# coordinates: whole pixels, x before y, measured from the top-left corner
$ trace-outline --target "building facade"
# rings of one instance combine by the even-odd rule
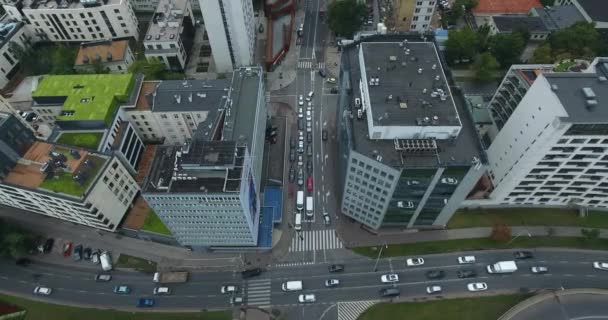
[[[82,42],[131,38],[138,39],[139,34],[138,21],[128,0],[113,0],[109,1],[89,0],[75,2],[63,1],[51,1],[43,3],[33,0],[20,0],[14,1],[4,0],[3,6],[10,18],[26,23],[32,27],[37,41],[66,42]]]
[[[252,65],[255,51],[256,30],[255,25],[252,0],[199,0],[205,26],[208,34],[217,73],[231,72],[234,68]]]
[[[9,15],[5,14],[0,19],[0,88],[4,88],[18,71],[19,60],[10,49],[10,43],[13,42],[25,49],[32,45],[32,35],[29,31],[26,25],[22,22],[11,18]]]

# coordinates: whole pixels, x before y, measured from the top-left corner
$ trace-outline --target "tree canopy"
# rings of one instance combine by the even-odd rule
[[[477,33],[467,27],[462,29],[450,31],[445,44],[446,48],[446,56],[449,63],[453,63],[458,60],[472,60],[477,53],[478,43],[478,38]]]
[[[526,42],[523,35],[516,32],[509,34],[498,34],[490,38],[489,45],[489,51],[496,59],[502,68],[507,69],[513,64],[519,63],[521,54],[525,47]]]
[[[474,64],[473,64],[472,68],[475,73],[475,80],[480,81],[488,81],[493,79],[495,75],[499,68],[499,64],[496,59],[492,54],[488,52],[484,52],[477,57]]]
[[[33,236],[26,233],[15,225],[7,223],[6,221],[0,220],[0,255],[12,258],[18,258],[28,253],[32,249],[34,248],[35,240]]]
[[[24,47],[18,43],[11,41],[9,44],[9,50],[19,59],[21,72],[27,76],[45,74],[75,74],[73,67],[77,52],[77,48],[73,47],[69,47],[61,44],[50,46],[40,46],[35,48],[31,47]]]
[[[354,33],[360,29],[367,13],[367,8],[365,4],[355,0],[335,0],[328,5],[328,23],[331,30],[338,35],[348,37],[352,37]]]
[[[532,60],[535,63],[553,63],[566,58],[585,58],[590,59],[599,56],[604,55],[608,53],[608,44],[605,38],[600,35],[593,23],[579,22],[567,28],[562,29],[552,33],[546,41],[535,50]]]

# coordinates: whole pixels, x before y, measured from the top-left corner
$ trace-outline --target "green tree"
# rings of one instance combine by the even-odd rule
[[[459,60],[471,60],[476,55],[478,46],[478,38],[476,33],[470,28],[467,27],[459,30],[453,30],[449,32],[448,38],[445,43],[446,47],[446,57],[449,63],[452,64]]]
[[[480,26],[477,31],[478,43],[478,47],[480,52],[482,52],[487,51],[488,47],[489,40],[491,36],[490,35],[491,27],[487,24],[483,24],[485,25]]]
[[[583,237],[583,240],[586,241],[590,242],[594,241],[598,239],[600,234],[600,230],[598,229],[586,229],[584,228],[580,230]]]
[[[446,27],[449,25],[455,25],[459,19],[463,16],[464,12],[462,8],[462,6],[458,6],[454,5],[451,10],[448,11],[443,13],[442,22],[443,20],[444,27]]]
[[[4,221],[0,220],[0,254],[3,256],[13,258],[18,258],[28,253],[28,251],[34,247],[34,241],[32,236],[27,234],[22,230],[15,226]]]
[[[53,49],[51,57],[51,74],[74,74],[75,72],[74,68],[73,68],[77,52],[76,48],[72,48],[59,44]]]
[[[454,6],[459,6],[462,7],[463,5],[466,11],[467,12],[471,12],[473,8],[475,8],[478,4],[478,0],[456,0],[454,4]]]
[[[531,63],[542,64],[547,64],[555,62],[552,56],[551,47],[549,43],[543,43],[542,45],[538,46],[535,50],[531,59],[530,60]]]
[[[520,33],[514,33],[510,34],[499,34],[492,37],[489,42],[489,50],[496,59],[502,68],[509,68],[511,65],[519,62],[519,58],[525,47],[525,42]]]
[[[567,52],[574,58],[590,58],[599,53],[603,45],[605,44],[593,23],[579,22],[567,28],[554,32],[549,38],[549,42],[551,46],[553,55],[558,55]]]
[[[335,34],[346,37],[352,37],[354,33],[360,29],[363,23],[363,21],[367,13],[367,8],[365,4],[355,0],[334,0],[328,7],[328,23],[330,28]]]
[[[484,52],[477,57],[474,64],[473,64],[472,68],[475,73],[475,79],[479,81],[488,81],[494,78],[495,75],[499,68],[499,64],[494,56],[493,56],[488,52]]]
[[[547,6],[553,6],[555,1],[556,0],[542,0],[540,1],[542,5],[546,7]]]
[[[140,73],[144,74],[146,80],[163,80],[163,76],[166,71],[166,68],[163,62],[156,58],[152,58],[146,59],[147,58],[142,58],[134,61],[130,67],[128,72],[135,73]]]

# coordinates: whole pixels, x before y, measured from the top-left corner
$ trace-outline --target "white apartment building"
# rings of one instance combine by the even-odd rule
[[[136,12],[154,12],[158,6],[160,0],[130,0],[131,4],[133,8]],[[201,12],[200,11],[200,7],[198,1],[194,1],[191,3],[193,11]]]
[[[608,208],[608,110],[602,107],[608,102],[608,59],[598,58],[586,73],[545,73],[538,76],[508,120],[488,150],[489,166],[488,171],[494,187],[487,200],[475,200],[475,205],[484,204],[536,206],[565,206],[578,205],[594,208]]]
[[[12,115],[2,114],[0,118],[0,140],[4,146],[0,152],[0,164],[2,168],[0,179],[0,204],[17,208],[108,231],[115,231],[139,190],[138,185],[118,158],[77,148],[71,148],[35,140],[31,131],[24,126]],[[11,128],[12,134],[8,134],[7,128]]]
[[[22,22],[11,18],[9,15],[5,14],[0,19],[0,88],[3,88],[11,79],[18,70],[15,68],[19,62],[17,58],[9,49],[10,45],[10,42],[14,42],[20,45],[21,47],[26,48],[30,46],[31,33],[28,30],[27,26]]]
[[[436,0],[417,0],[415,4],[411,18],[411,22],[410,26],[409,31],[419,32],[422,33],[428,31],[431,24],[431,20],[436,6]]]
[[[189,48],[185,48],[182,39],[184,37],[193,37],[195,23],[191,5],[189,0],[161,0],[153,16],[144,40],[145,58],[156,58],[163,62],[168,70],[179,71],[183,70],[186,66]]]
[[[78,42],[130,38],[139,38],[138,21],[128,0],[94,0],[72,1],[63,0],[42,2],[34,0],[3,0],[3,6],[9,16],[14,19],[25,22],[33,27],[37,40],[57,42]]]
[[[238,67],[252,65],[254,56],[256,31],[254,17],[252,0],[199,0],[204,22],[208,35],[217,72],[222,73],[229,72]]]

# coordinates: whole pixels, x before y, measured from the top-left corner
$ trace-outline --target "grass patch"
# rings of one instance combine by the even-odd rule
[[[588,217],[578,217],[578,210],[570,210],[543,208],[520,208],[516,209],[485,209],[462,211],[457,212],[448,223],[448,228],[488,227],[490,227],[497,223],[503,223],[513,226],[521,225],[534,226],[577,226],[589,228],[608,228],[608,212],[594,211],[589,211]]]
[[[98,133],[94,132],[92,133],[65,133],[61,134],[61,135],[57,141],[57,143],[73,146],[96,150],[103,136],[103,133]]]
[[[55,192],[81,197],[95,179],[99,171],[105,162],[105,159],[95,156],[88,155],[87,158],[91,160],[92,166],[85,181],[82,185],[76,182],[73,178],[71,172],[64,172],[57,176],[43,181],[39,187],[45,189]]]
[[[608,249],[608,239],[587,240],[581,237],[530,237],[522,236],[517,238],[510,243],[499,242],[486,238],[463,239],[453,240],[437,241],[390,245],[381,252],[383,257],[416,255],[480,250],[495,249],[523,248],[544,247],[555,247],[576,248],[594,250],[604,250]],[[371,246],[373,247],[361,247],[353,248],[353,252],[372,258],[377,258],[379,247]]]
[[[5,295],[0,295],[0,301],[16,305],[28,311],[24,320],[53,320],[57,319],[68,320],[79,320],[83,319],[92,320],[191,320],[232,320],[231,313],[227,311],[215,312],[174,313],[161,313],[145,312],[141,313],[135,312],[123,312],[105,309],[79,308],[41,302]],[[133,299],[135,305],[135,297]]]
[[[140,258],[127,255],[121,253],[114,267],[121,268],[131,268],[141,272],[148,273],[152,273],[156,272],[157,265],[156,262],[151,261]]]
[[[385,320],[399,319],[434,320],[438,319],[445,320],[493,320],[498,318],[509,309],[518,303],[530,297],[530,295],[502,295],[489,297],[449,299],[415,303],[416,302],[396,303],[382,303],[373,306],[361,315],[358,320]]]
[[[567,62],[563,62],[557,65],[554,69],[555,72],[564,72],[568,70],[571,67],[577,64],[573,61],[565,61]]]
[[[170,236],[172,236],[172,234],[169,229],[165,226],[161,220],[155,213],[151,208],[149,214],[144,223],[141,229],[144,230],[153,232]]]

